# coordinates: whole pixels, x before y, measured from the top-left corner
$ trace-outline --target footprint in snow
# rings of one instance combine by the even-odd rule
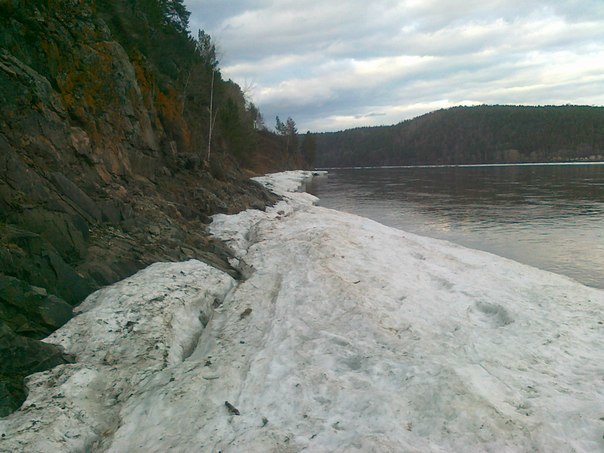
[[[470,306],[467,311],[470,318],[474,321],[481,324],[486,324],[496,328],[499,327],[503,327],[514,322],[514,320],[507,310],[502,305],[478,301]]]

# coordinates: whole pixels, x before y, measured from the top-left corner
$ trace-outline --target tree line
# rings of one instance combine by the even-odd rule
[[[316,138],[309,130],[300,140],[295,121],[289,116],[284,124],[277,115],[276,120],[275,129],[281,138],[282,146],[286,154],[292,154],[298,156],[298,160],[302,162],[306,168],[314,166],[316,155]]]
[[[392,126],[358,128],[340,132],[316,134],[317,146],[317,166],[324,167],[357,166],[462,164],[512,162],[545,162],[604,159],[604,108],[581,106],[494,106],[459,107],[439,110]]]

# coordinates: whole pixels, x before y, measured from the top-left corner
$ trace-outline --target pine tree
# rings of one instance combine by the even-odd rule
[[[316,144],[316,138],[309,130],[305,135],[301,145],[302,151],[302,155],[304,159],[308,166],[313,167],[315,162],[317,145]]]
[[[219,63],[217,59],[217,54],[216,47],[212,40],[211,36],[203,30],[199,30],[197,39],[195,43],[196,47],[196,51],[199,56],[202,60],[204,64],[213,70],[217,68]]]
[[[188,29],[190,13],[184,4],[184,0],[159,0],[162,11],[167,23],[172,24],[180,33],[188,34]]]
[[[279,116],[276,116],[276,124],[275,128],[277,132],[281,135],[285,136],[286,135],[286,131],[285,124],[280,120]]]

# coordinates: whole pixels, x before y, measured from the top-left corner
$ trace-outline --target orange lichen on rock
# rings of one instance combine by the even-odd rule
[[[164,125],[164,129],[174,137],[178,144],[180,151],[187,152],[192,152],[191,138],[191,134],[188,126],[181,113],[181,106],[178,93],[172,85],[167,88],[168,93],[164,93],[162,90],[158,90],[156,98],[156,103],[161,120]]]

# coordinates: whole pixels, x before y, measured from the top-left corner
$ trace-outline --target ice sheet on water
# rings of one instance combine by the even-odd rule
[[[90,426],[86,440],[96,439],[103,451],[301,451],[595,451],[604,450],[603,321],[604,292],[581,285],[569,279],[484,253],[386,227],[370,220],[313,206],[310,195],[288,193],[285,200],[267,212],[247,211],[235,216],[217,216],[212,228],[216,235],[228,241],[249,270],[247,279],[233,288],[215,311],[190,356],[161,368],[153,362],[130,370],[137,385],[115,396],[119,409],[107,416],[103,409],[112,402],[98,397],[80,422],[75,408],[92,397],[84,383],[90,382],[105,389],[115,384],[113,374],[100,378],[83,366],[77,385],[66,382],[47,390],[63,389],[66,406],[60,416],[76,425]],[[44,421],[26,431],[16,429],[32,412],[20,412],[0,423],[0,431],[7,434],[0,449],[27,438],[27,431],[43,426],[35,435],[44,440],[51,429],[56,443],[40,440],[39,447],[79,446],[65,426],[44,418],[47,408],[35,412]],[[298,188],[294,173],[265,177],[278,192]],[[113,367],[131,367],[133,346],[117,347],[124,351]],[[127,324],[128,311],[114,307],[116,324]],[[65,332],[62,344],[73,348],[75,333]],[[128,297],[127,285],[114,290],[118,300]],[[225,404],[226,400],[241,413],[236,416]],[[99,426],[103,416],[110,420]]]

